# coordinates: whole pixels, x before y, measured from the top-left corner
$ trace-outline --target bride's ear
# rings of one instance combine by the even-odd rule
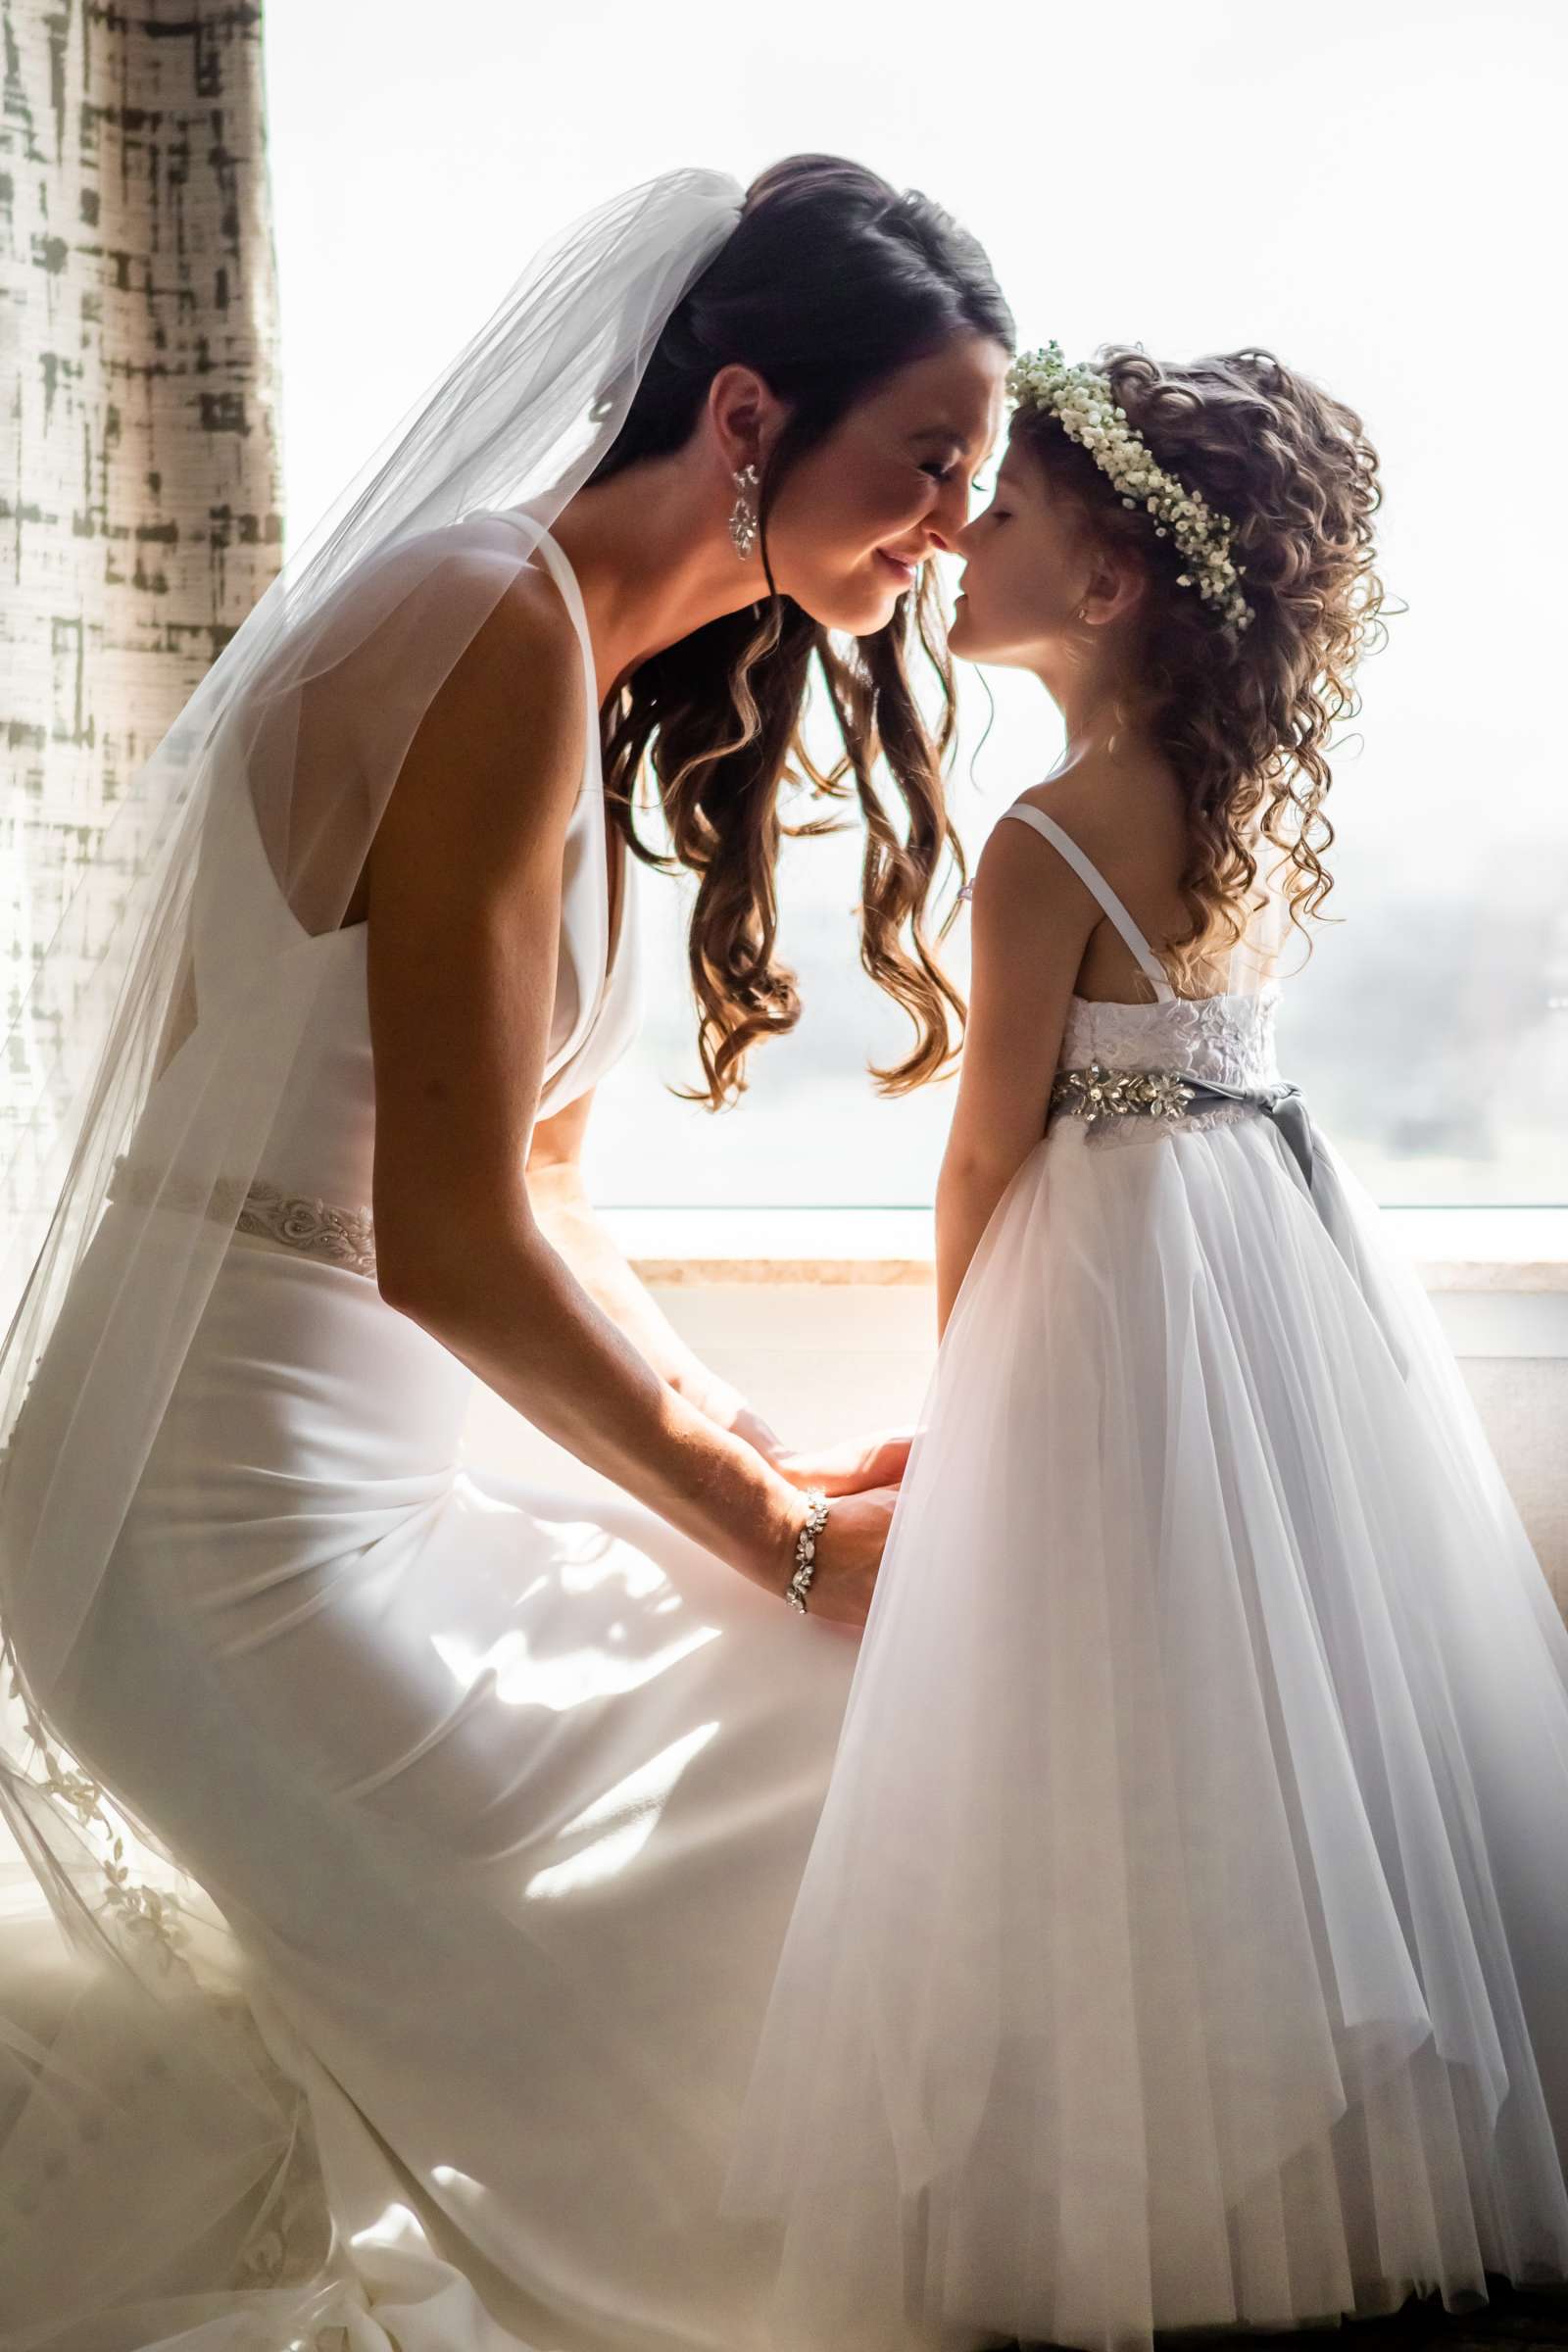
[[[788,410],[758,371],[737,363],[727,365],[716,371],[709,387],[707,417],[727,471],[732,473],[751,464],[761,466],[783,427]]]

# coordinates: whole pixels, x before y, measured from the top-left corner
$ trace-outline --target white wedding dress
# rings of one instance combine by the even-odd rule
[[[358,2352],[724,2352],[760,2344],[763,2235],[718,2215],[719,2186],[780,1941],[827,1780],[857,1642],[763,1592],[634,1503],[574,1507],[466,1458],[463,1432],[474,1376],[378,1294],[367,1249],[375,1122],[364,925],[298,940],[295,953],[325,962],[310,1052],[301,1058],[119,1541],[62,1738],[211,1895],[242,1943],[250,1998],[272,2058],[305,2089],[335,2229],[338,2288],[313,2315]],[[567,843],[558,988],[542,1113],[556,1111],[595,1081],[629,1041],[635,1012],[629,870],[613,942],[599,751],[593,728]],[[110,2151],[85,2149],[45,2118],[26,2146],[30,2195],[12,2305],[66,2323],[128,2182]],[[24,1435],[45,1453],[72,1412],[74,1356],[102,1323],[98,1285],[116,1280],[114,1200],[28,1396]],[[212,2274],[193,2262],[188,2280],[159,2283],[171,2322],[199,2316]],[[592,684],[592,653],[576,579],[548,536],[539,547],[572,612]],[[180,1055],[148,1104],[149,1121],[180,1119]],[[258,2328],[200,2340],[274,2348]],[[157,2169],[162,2141],[145,2139],[134,2164]]]

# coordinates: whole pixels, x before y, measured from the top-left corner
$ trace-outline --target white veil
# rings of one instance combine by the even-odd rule
[[[223,1919],[143,1826],[116,1807],[70,1744],[74,1663],[104,1571],[311,1021],[323,964],[311,940],[340,924],[410,741],[438,689],[537,544],[513,508],[546,529],[613,443],[666,317],[737,224],[744,191],[725,174],[684,170],[633,188],[576,223],[536,258],[502,305],[323,518],[224,650],[125,796],[102,844],[123,885],[109,926],[90,876],[68,907],[6,1043],[15,1097],[0,1118],[0,2338],[9,2351],[125,2352],[199,2328],[202,2347],[270,2352],[340,2317],[332,2249],[283,2226],[311,2187],[303,2098],[271,2069],[249,2022]],[[82,2249],[74,2276],[44,2275],[65,2243]]]

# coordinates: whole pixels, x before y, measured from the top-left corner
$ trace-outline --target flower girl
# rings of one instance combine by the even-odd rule
[[[1488,2272],[1522,2281],[1568,2278],[1568,1638],[1423,1291],[1274,1059],[1281,962],[1325,894],[1327,741],[1377,621],[1376,457],[1354,413],[1260,351],[1170,367],[1119,346],[1070,368],[1054,345],[1015,364],[1016,411],[993,504],[967,526],[955,649],[1037,674],[1065,718],[1065,758],[995,826],[973,887],[973,1008],[936,1209],[942,1348],[860,1652],[831,1787],[782,1955],[725,2202],[777,2230],[776,2342],[794,2352],[992,2347],[1015,2337],[1088,2347],[1142,2347],[1156,2328],[1324,2323],[1438,2289],[1450,2308],[1486,2294]],[[1375,1049],[1376,1004],[1345,1052]]]

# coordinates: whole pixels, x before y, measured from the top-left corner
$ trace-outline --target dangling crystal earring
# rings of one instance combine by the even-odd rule
[[[759,518],[753,496],[760,479],[756,465],[750,464],[734,473],[733,478],[737,487],[737,498],[729,519],[729,531],[738,559],[748,561],[755,547],[759,532]]]

